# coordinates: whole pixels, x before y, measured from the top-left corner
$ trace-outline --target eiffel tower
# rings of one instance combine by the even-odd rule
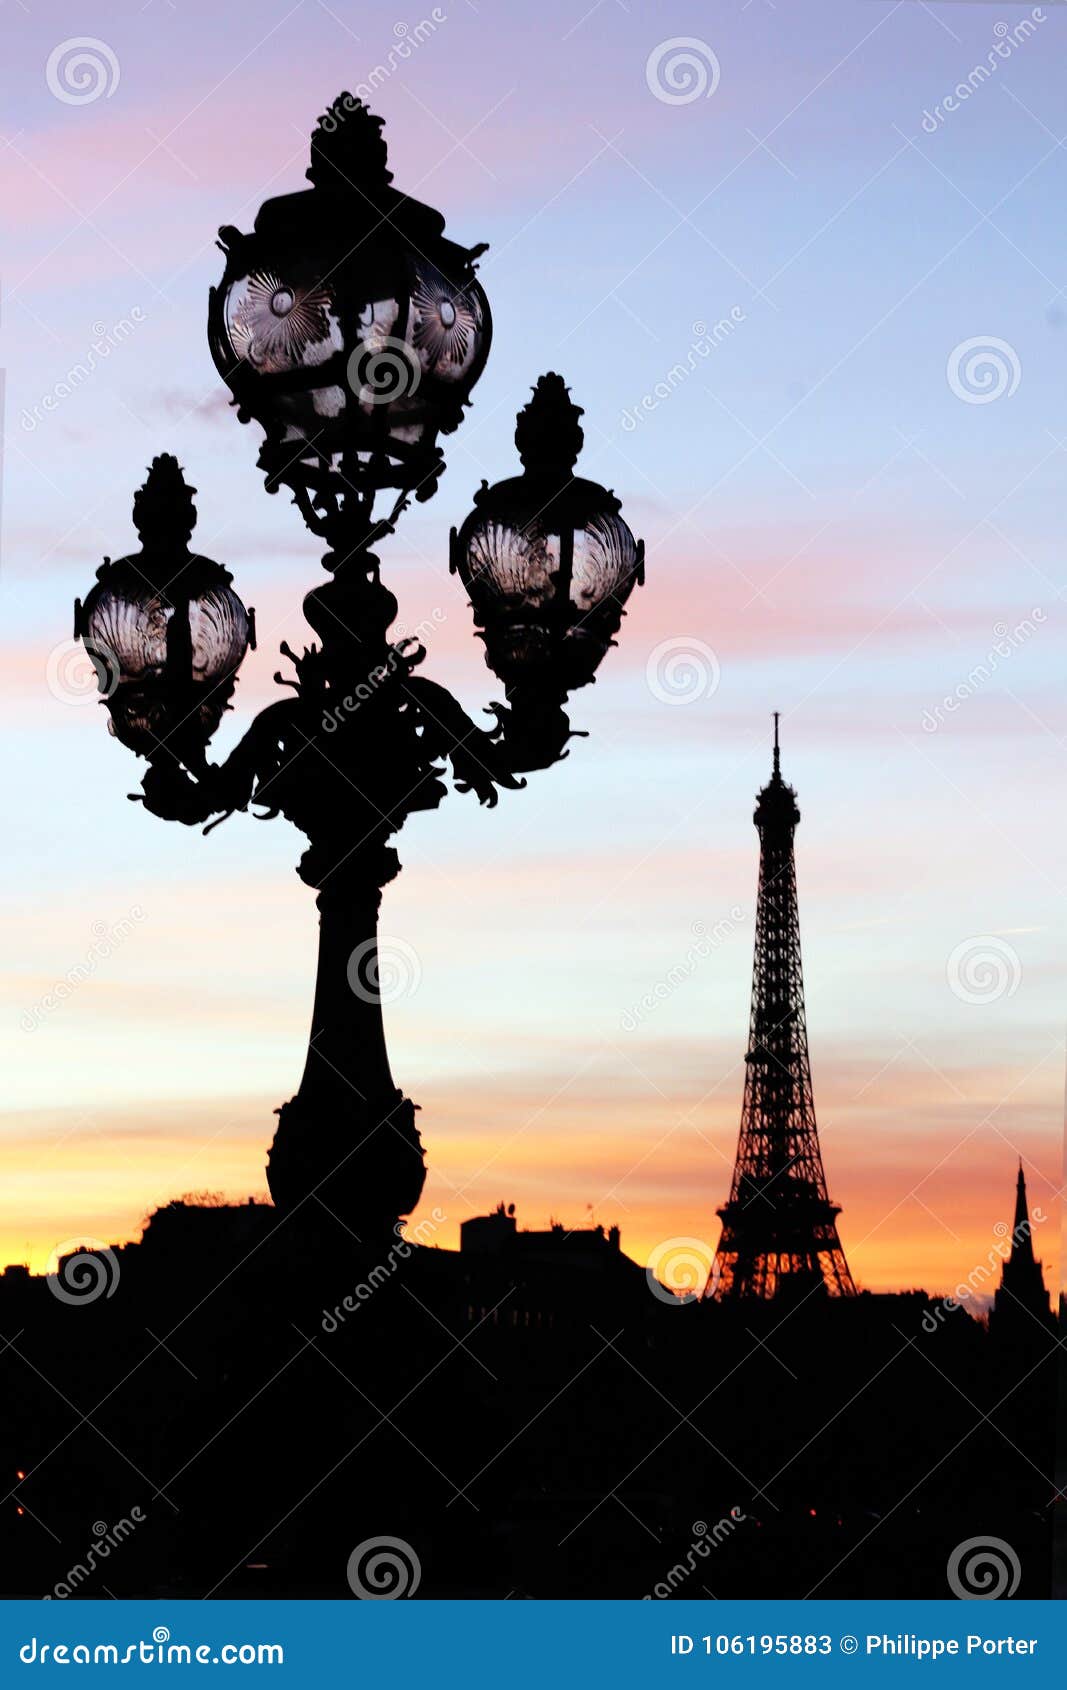
[[[780,770],[779,717],[775,712],[773,776],[759,794],[754,819],[761,845],[750,1028],[738,1149],[729,1199],[717,1212],[723,1227],[706,1295],[722,1300],[803,1296],[817,1288],[835,1296],[854,1296],[856,1291],[837,1232],[838,1207],[829,1200],[817,1132],[806,1029],[793,841],[800,815],[794,790],[783,781]]]

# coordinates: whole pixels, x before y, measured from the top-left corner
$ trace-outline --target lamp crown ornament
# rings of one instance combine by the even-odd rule
[[[571,401],[569,389],[561,376],[554,372],[549,372],[539,378],[532,391],[532,397],[518,414],[514,438],[523,466],[533,474],[564,476],[573,469],[584,444],[584,436],[579,420],[584,414],[583,409]]]
[[[197,518],[194,499],[197,489],[186,482],[180,465],[173,455],[166,453],[154,457],[148,469],[145,482],[134,493],[132,514],[135,528],[144,548],[187,549]]]
[[[384,119],[373,114],[363,100],[344,90],[320,117],[311,138],[311,161],[305,176],[316,188],[360,193],[388,187],[394,179],[388,168],[388,147],[383,135]]]

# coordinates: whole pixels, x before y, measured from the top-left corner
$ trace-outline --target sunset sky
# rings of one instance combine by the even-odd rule
[[[72,609],[103,557],[133,549],[130,500],[155,452],[176,452],[198,493],[197,547],[227,564],[260,626],[218,752],[273,695],[278,641],[310,638],[299,604],[319,576],[318,547],[285,497],[267,498],[255,463],[260,431],[236,424],[206,348],[206,290],[220,277],[219,224],[249,226],[262,199],[303,186],[309,130],[330,97],[375,78],[396,185],[442,209],[453,239],[491,242],[480,269],[496,320],[493,350],[436,499],[409,512],[381,555],[405,631],[428,625],[426,673],[454,688],[472,714],[499,696],[447,559],[447,537],[480,483],[514,474],[513,416],[542,370],[561,370],[585,412],[584,473],[614,488],[648,552],[647,576],[595,686],[574,697],[572,756],[487,813],[467,794],[409,821],[397,843],[405,870],[385,896],[382,927],[405,989],[385,1010],[395,1076],[417,1103],[431,1171],[419,1215],[445,1212],[436,1243],[456,1244],[460,1221],[506,1198],[528,1226],[617,1221],[635,1258],[674,1236],[715,1244],[734,1153],[744,1073],[758,850],[752,799],[770,770],[770,711],[782,710],[783,771],[799,792],[798,873],[816,1100],[827,1172],[852,1273],[863,1286],[949,1288],[989,1256],[1024,1157],[1045,1265],[1057,1259],[1064,1086],[1063,995],[1067,283],[1062,88],[1067,16],[1028,7],[855,0],[789,5],[460,0],[409,11],[341,0],[264,0],[240,19],[201,0],[113,0],[94,11],[37,0],[4,47],[2,136],[3,658],[7,680],[4,1089],[0,1114],[0,1261],[44,1262],[68,1238],[134,1238],[151,1208],[191,1189],[261,1194],[274,1109],[295,1091],[303,1064],[315,962],[315,899],[293,873],[303,842],[287,824],[236,816],[205,839],[126,802],[145,769],[110,737],[70,644]],[[86,32],[104,44],[107,90],[86,103],[56,97],[52,51]],[[711,93],[675,104],[658,96],[657,49],[693,37]]]

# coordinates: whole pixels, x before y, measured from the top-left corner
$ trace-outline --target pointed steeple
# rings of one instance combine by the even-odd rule
[[[1021,1157],[1017,1174],[1015,1210],[1010,1251],[1003,1263],[1000,1287],[996,1291],[991,1320],[991,1333],[1004,1338],[1015,1336],[1032,1337],[1038,1326],[1051,1321],[1050,1298],[1044,1282],[1041,1262],[1035,1258],[1032,1229],[1023,1167]]]
[[[1022,1160],[1020,1157],[1017,1180],[1015,1212],[1012,1236],[1012,1248],[1010,1258],[1012,1262],[1034,1263],[1032,1234]]]

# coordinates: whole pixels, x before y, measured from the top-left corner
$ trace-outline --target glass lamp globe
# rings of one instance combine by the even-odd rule
[[[572,472],[584,439],[579,423],[583,411],[572,403],[562,377],[550,372],[537,382],[531,400],[518,416],[515,437],[525,474],[483,489],[475,496],[475,508],[458,532],[452,532],[451,565],[465,584],[485,646],[487,663],[510,692],[530,687],[559,696],[591,682],[619,627],[629,593],[643,578],[644,549],[621,516],[619,500],[601,485],[575,477]]]
[[[149,757],[168,751],[186,762],[203,750],[229,705],[238,669],[250,644],[254,646],[254,620],[232,588],[230,573],[213,560],[190,553],[188,545],[196,518],[193,496],[174,457],[165,454],[153,460],[144,486],[135,494],[133,515],[143,547],[139,552],[102,564],[95,587],[75,608],[75,628],[93,662],[112,733],[137,754]]]
[[[392,488],[427,499],[434,491],[442,462],[436,435],[453,431],[488,355],[491,333],[489,304],[475,276],[474,261],[485,247],[468,250],[444,238],[442,215],[392,188],[381,120],[350,94],[342,94],[321,118],[311,140],[310,189],[268,201],[260,208],[250,237],[229,226],[219,231],[227,262],[222,282],[210,297],[209,338],[217,369],[232,390],[242,422],[254,417],[267,433],[259,462],[273,491],[282,480],[312,498]]]

